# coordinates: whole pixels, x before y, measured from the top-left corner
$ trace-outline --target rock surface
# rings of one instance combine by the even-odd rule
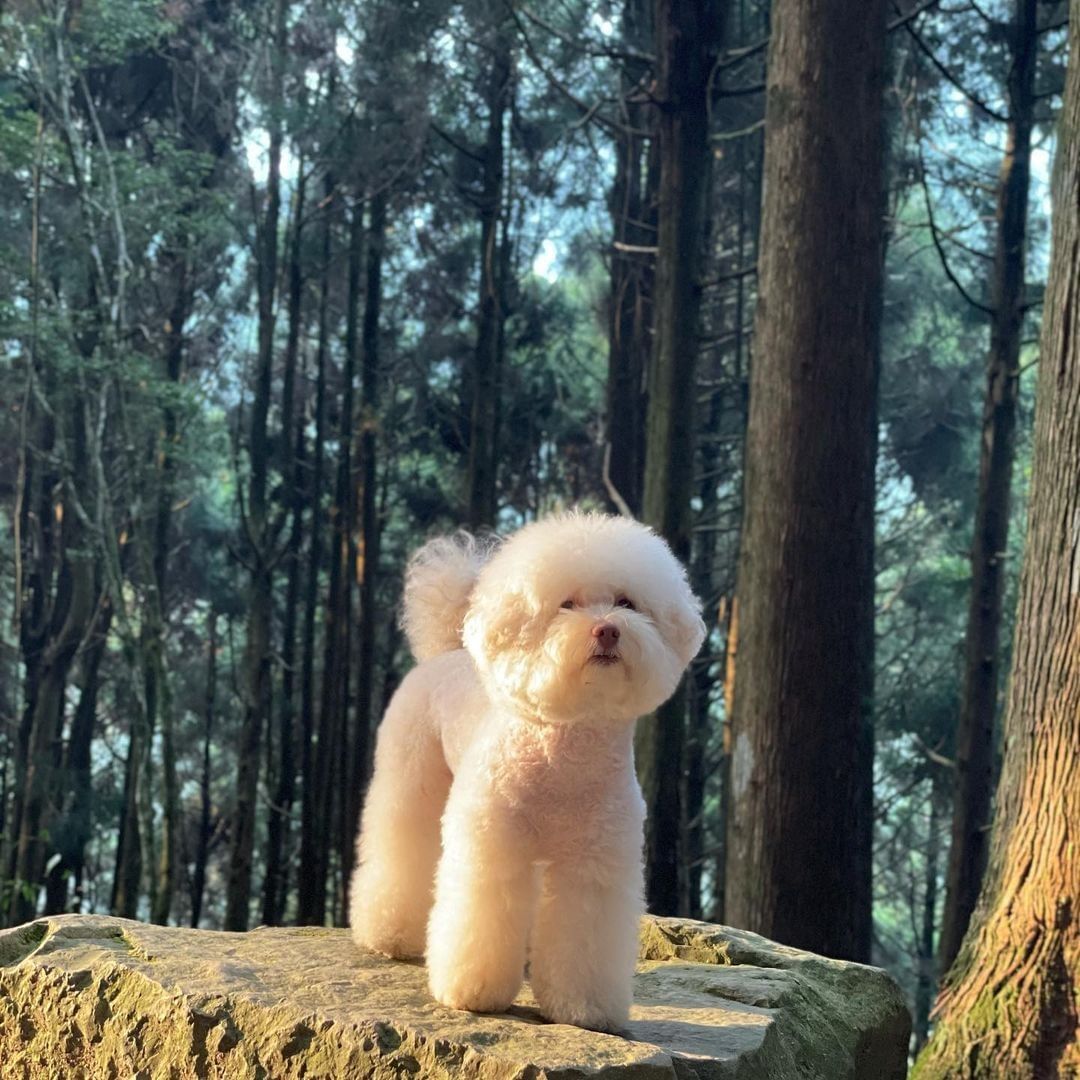
[[[429,999],[422,965],[390,961],[356,949],[345,930],[306,928],[259,929],[245,934],[166,928],[103,916],[60,916],[0,932],[0,1077],[25,1078],[340,1078],[467,1077],[483,1080],[574,1080],[585,1077],[692,1080],[898,1080],[905,1075],[909,1019],[901,993],[885,972],[788,949],[746,932],[683,920],[646,919],[628,1039],[545,1023],[526,989],[507,1015],[485,1016],[448,1010]]]

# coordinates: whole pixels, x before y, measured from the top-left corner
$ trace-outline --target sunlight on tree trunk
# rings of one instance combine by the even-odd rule
[[[1080,36],[1073,34],[1054,176],[1052,255],[1042,329],[1028,531],[1004,726],[1005,754],[987,871],[974,917],[936,1005],[936,1027],[912,1074],[919,1080],[1043,1080],[1080,1074],[1080,844],[1080,538],[1080,349],[1077,323],[1080,289]],[[1080,0],[1069,7],[1073,24],[1080,24]]]
[[[1038,0],[1016,0],[1011,36],[1011,61],[1008,91],[1010,105],[1005,154],[1001,164],[997,199],[996,242],[991,285],[992,326],[982,430],[979,488],[971,556],[972,579],[965,647],[963,696],[957,731],[953,822],[939,960],[943,973],[954,962],[976,902],[987,856],[993,788],[995,723],[999,688],[1000,634],[1011,499],[1021,341],[1024,318],[1027,217],[1038,44],[1037,21]]]

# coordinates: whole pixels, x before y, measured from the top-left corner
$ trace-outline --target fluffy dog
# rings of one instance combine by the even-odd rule
[[[373,777],[363,811],[350,898],[350,920],[357,943],[395,958],[426,956],[431,993],[444,1006],[481,1012],[504,1012],[520,989],[528,951],[531,986],[542,1013],[553,1021],[613,1032],[627,1023],[643,896],[642,841],[644,806],[633,764],[633,722],[666,701],[703,640],[704,626],[682,567],[656,533],[626,518],[572,512],[530,524],[494,548],[464,536],[432,540],[413,557],[405,576],[404,627],[419,665],[406,676],[389,705],[378,734]]]

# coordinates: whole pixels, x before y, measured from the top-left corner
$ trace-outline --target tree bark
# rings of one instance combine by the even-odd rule
[[[4,888],[0,896],[1,917],[7,919],[10,900],[7,890],[18,887],[15,877],[19,834],[28,792],[29,751],[41,675],[52,628],[56,597],[56,575],[61,562],[61,518],[55,513],[54,498],[60,479],[55,462],[57,436],[55,415],[37,407],[31,387],[38,377],[32,356],[28,360],[26,407],[28,413],[22,453],[23,462],[18,536],[19,574],[16,581],[20,652],[23,668],[23,708],[15,740],[14,785],[11,809],[5,827],[1,867]],[[40,384],[47,398],[51,398],[51,372],[46,368]]]
[[[324,208],[316,364],[315,431],[308,502],[312,506],[302,633],[301,688],[301,766],[302,788],[300,862],[298,885],[298,923],[322,925],[325,908],[325,873],[319,877],[321,838],[323,826],[320,815],[322,793],[318,784],[319,755],[316,741],[318,719],[315,678],[316,624],[322,554],[323,515],[322,495],[326,432],[326,372],[329,343],[329,299],[332,241],[331,201],[334,189],[334,180],[327,174],[324,184]]]
[[[660,166],[653,346],[649,364],[646,454],[643,498],[643,518],[666,538],[679,559],[689,562],[694,430],[695,367],[698,350],[697,324],[708,168],[708,82],[719,43],[720,14],[709,0],[657,0],[655,19],[658,66],[655,91],[660,113],[658,128]],[[658,914],[677,914],[683,868],[681,786],[686,705],[685,683],[655,715],[639,721],[636,739],[637,767],[648,811],[645,834],[646,892],[650,910]]]
[[[480,199],[481,241],[480,246],[479,305],[476,345],[471,376],[471,400],[467,486],[468,503],[467,516],[469,527],[475,530],[494,526],[496,510],[496,454],[495,437],[499,406],[498,393],[502,327],[505,317],[505,287],[499,241],[499,229],[503,203],[504,144],[504,118],[510,94],[511,72],[510,44],[502,25],[496,27],[486,98],[488,114],[486,139],[482,153],[483,178]]]
[[[1038,42],[1037,18],[1038,0],[1016,0],[1011,31],[1011,62],[1008,84],[1009,120],[998,185],[996,242],[991,285],[991,336],[982,427],[979,485],[971,556],[972,576],[965,645],[963,693],[957,731],[953,821],[939,959],[943,973],[953,964],[976,903],[987,856],[994,777],[994,734],[999,688],[1000,634],[1010,511],[1024,298],[1026,236]]]
[[[74,911],[81,911],[86,846],[90,839],[93,802],[91,768],[91,752],[96,722],[101,663],[105,655],[112,610],[109,600],[98,589],[95,603],[95,621],[83,649],[81,658],[82,676],[78,702],[75,708],[66,749],[60,790],[64,802],[62,819],[54,831],[54,843],[61,859],[49,874],[46,883],[46,914],[58,914],[68,910],[68,881],[74,882]]]
[[[615,140],[615,176],[609,201],[615,241],[610,257],[610,298],[604,476],[610,505],[617,511],[640,515],[645,457],[645,381],[651,347],[655,256],[648,251],[657,241],[657,140],[649,133],[655,124],[655,109],[644,100],[649,68],[647,59],[622,64],[623,125]],[[653,0],[626,0],[623,7],[622,37],[626,47],[646,57],[654,48]]]
[[[376,598],[381,532],[378,508],[377,465],[379,422],[379,325],[381,308],[383,261],[387,222],[387,196],[384,190],[372,196],[368,232],[364,314],[361,338],[362,368],[361,372],[362,408],[360,451],[362,476],[361,491],[360,615],[357,666],[356,725],[353,753],[353,775],[349,785],[348,816],[349,831],[346,838],[343,876],[348,880],[351,874],[356,826],[370,770],[372,709],[375,676]]]
[[[930,1011],[937,983],[936,972],[935,938],[938,930],[937,903],[939,884],[939,860],[943,817],[948,811],[947,777],[941,768],[935,768],[931,781],[930,808],[925,857],[924,882],[919,933],[915,996],[913,1014],[913,1051],[917,1054],[928,1039]]]
[[[693,665],[688,687],[688,730],[682,772],[684,780],[683,799],[685,824],[683,841],[686,860],[686,871],[683,882],[684,894],[680,901],[680,910],[693,918],[703,918],[702,872],[705,856],[705,798],[708,764],[709,737],[713,726],[710,706],[714,680],[708,661]],[[703,530],[696,538],[689,577],[697,596],[710,597],[715,591],[715,545],[712,530]],[[719,457],[715,443],[701,445],[702,478],[697,487],[701,519],[706,522],[714,522],[718,509],[718,489],[716,473]],[[723,408],[723,392],[715,389],[710,396],[705,431],[717,431]]]
[[[798,947],[840,958],[869,960],[871,931],[872,738],[870,713],[874,635],[874,484],[883,237],[882,165],[885,14],[884,0],[775,0],[769,45],[759,289],[746,451],[745,512],[737,585],[740,605],[739,669],[735,686],[726,861],[726,921]]]
[[[1080,351],[1077,329],[1080,290],[1080,35],[1072,35],[1053,186],[1052,254],[1042,327],[1027,540],[1020,586],[1012,664],[1003,723],[1005,751],[987,871],[972,922],[936,1005],[937,1026],[913,1073],[918,1080],[1042,1080],[1080,1075],[1080,844],[1080,541]],[[1071,0],[1070,17],[1080,26],[1080,0]]]
[[[354,518],[354,496],[352,480],[352,451],[355,404],[354,390],[358,336],[358,309],[364,236],[362,203],[354,201],[351,211],[348,263],[346,328],[338,436],[338,457],[333,501],[330,508],[329,521],[332,542],[328,591],[324,614],[324,660],[313,781],[314,810],[313,863],[304,887],[310,907],[305,910],[302,921],[322,925],[327,917],[326,895],[331,849],[340,846],[344,792],[335,785],[335,774],[343,781],[340,756],[348,745],[349,665],[352,624],[352,538]]]
[[[58,576],[48,612],[47,626],[33,670],[35,681],[28,709],[25,739],[25,759],[12,873],[13,888],[8,898],[7,923],[17,924],[33,918],[37,909],[37,892],[45,877],[45,866],[51,845],[47,834],[60,808],[57,786],[62,759],[60,743],[66,690],[72,663],[93,619],[96,598],[94,564],[88,537],[72,504],[71,495],[88,491],[87,445],[83,401],[74,394],[66,408],[68,469],[56,503],[48,500],[44,506],[50,523],[43,527],[58,530]]]
[[[246,700],[238,750],[237,785],[227,883],[225,929],[246,930],[248,925],[261,742],[263,730],[270,720],[272,697],[272,623],[273,591],[267,485],[270,460],[268,421],[272,381],[280,203],[280,171],[283,134],[284,70],[287,39],[288,0],[275,0],[274,40],[271,49],[270,130],[269,162],[264,211],[257,237],[258,345],[255,392],[250,425],[250,475],[246,526],[251,570],[245,666]]]
[[[137,918],[144,863],[143,848],[143,828],[140,819],[140,794],[145,784],[143,776],[149,753],[149,734],[146,724],[146,715],[140,692],[133,684],[135,665],[130,642],[124,645],[125,665],[128,671],[128,681],[125,688],[129,718],[129,734],[122,799],[121,817],[117,841],[116,862],[110,906],[111,913],[127,918]]]
[[[178,868],[179,802],[172,695],[166,660],[166,622],[168,569],[176,469],[175,452],[178,439],[178,422],[175,406],[166,400],[155,461],[158,485],[156,513],[153,520],[152,549],[147,586],[143,654],[148,731],[160,728],[162,744],[162,836],[151,921],[166,925],[171,911]],[[193,301],[194,286],[190,279],[187,252],[176,255],[175,285],[176,293],[167,324],[165,375],[170,389],[177,389],[182,379],[185,349],[184,327]]]
[[[283,485],[289,494],[291,522],[285,557],[288,572],[281,653],[282,668],[278,776],[272,804],[268,810],[266,872],[264,877],[262,919],[264,925],[278,925],[283,918],[288,884],[288,837],[296,786],[296,738],[294,727],[296,708],[296,651],[300,601],[301,569],[301,547],[305,506],[304,490],[299,478],[305,452],[303,423],[293,424],[296,376],[303,311],[303,271],[301,248],[304,207],[304,165],[301,160],[294,204],[288,278],[288,328],[282,396],[282,467]]]
[[[207,620],[207,648],[206,679],[203,715],[203,732],[202,763],[200,779],[200,814],[192,882],[191,907],[191,926],[197,929],[201,920],[211,835],[211,813],[212,751],[216,703],[217,659],[218,642],[217,631],[219,617],[217,611],[210,609]]]

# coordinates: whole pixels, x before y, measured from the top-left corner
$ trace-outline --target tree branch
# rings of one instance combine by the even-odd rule
[[[903,26],[918,48],[927,58],[943,78],[948,82],[968,101],[989,118],[1001,123],[1008,123],[1008,117],[990,107],[962,84],[952,72],[938,58],[910,22],[905,22]],[[893,0],[893,8],[899,12],[899,7],[897,0]]]
[[[972,297],[951,269],[941,241],[941,238],[934,219],[932,197],[926,177],[925,163],[923,157],[921,140],[918,144],[919,170],[919,177],[925,200],[927,209],[929,227],[934,244],[946,276],[965,300],[972,306],[988,315],[994,315],[994,309],[978,301]]]

